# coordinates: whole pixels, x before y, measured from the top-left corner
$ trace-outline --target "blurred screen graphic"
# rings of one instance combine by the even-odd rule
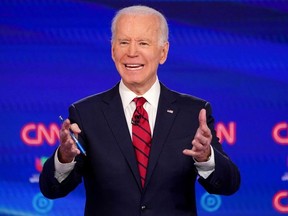
[[[168,21],[170,32],[170,49],[167,62],[159,68],[159,79],[168,87],[174,90],[206,99],[211,103],[216,123],[216,130],[225,150],[239,167],[242,177],[241,189],[235,195],[228,197],[208,194],[197,183],[197,202],[199,215],[204,216],[212,215],[219,216],[278,216],[288,214],[288,2],[284,0],[256,0],[156,1],[139,1],[29,0],[0,0],[0,129],[1,133],[0,140],[0,215],[32,216],[37,215],[83,215],[85,202],[85,192],[82,184],[65,198],[53,200],[46,199],[39,191],[38,182],[43,163],[53,152],[59,144],[59,114],[67,118],[69,105],[80,98],[109,89],[120,80],[110,55],[110,28],[111,20],[118,9],[132,4],[144,4],[155,8],[164,13]]]

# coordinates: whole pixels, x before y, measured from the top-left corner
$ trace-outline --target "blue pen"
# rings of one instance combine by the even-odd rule
[[[87,157],[86,152],[79,141],[78,141],[73,132],[71,129],[69,129],[70,135],[72,139],[73,139],[81,153],[85,155],[85,157],[86,155]],[[59,118],[62,122],[63,124],[64,120],[60,114]]]

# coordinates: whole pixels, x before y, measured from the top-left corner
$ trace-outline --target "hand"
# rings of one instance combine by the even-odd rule
[[[184,155],[191,156],[198,162],[204,162],[208,160],[211,154],[211,150],[210,146],[212,138],[212,135],[210,130],[207,125],[206,116],[206,110],[202,108],[199,114],[199,127],[197,130],[193,140],[192,141],[192,149],[185,149],[183,152]]]
[[[71,138],[69,129],[71,129],[77,138],[78,136],[78,135],[81,131],[76,123],[72,124],[70,124],[70,120],[68,119],[66,119],[63,123],[60,132],[60,146],[58,150],[58,158],[61,163],[67,163],[72,162],[77,155],[80,154],[80,150],[77,147],[75,143],[72,138]]]

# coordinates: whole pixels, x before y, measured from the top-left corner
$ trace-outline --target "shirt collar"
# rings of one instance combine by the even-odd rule
[[[122,104],[124,109],[124,111],[127,107],[135,97],[139,97],[143,96],[147,101],[150,104],[154,107],[157,108],[160,94],[160,84],[158,78],[159,77],[157,77],[155,82],[149,90],[143,95],[138,95],[136,94],[126,87],[122,80],[122,78],[119,85],[119,91],[122,102]]]

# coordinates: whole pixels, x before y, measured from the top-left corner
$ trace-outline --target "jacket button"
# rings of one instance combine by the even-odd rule
[[[143,211],[147,209],[147,206],[146,205],[142,205],[141,207],[141,211]]]

